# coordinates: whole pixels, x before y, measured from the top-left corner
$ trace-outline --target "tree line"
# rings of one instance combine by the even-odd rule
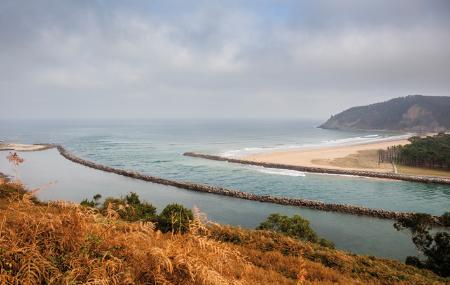
[[[450,170],[450,134],[440,133],[434,136],[428,136],[423,138],[416,136],[407,139],[412,143],[402,146],[401,145],[389,147],[385,150],[379,150],[379,162],[392,162],[403,165],[428,168]]]

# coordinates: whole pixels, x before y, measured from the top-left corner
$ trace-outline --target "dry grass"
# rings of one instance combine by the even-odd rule
[[[445,280],[428,271],[416,269],[398,262],[358,256],[299,241],[271,232],[246,230],[216,225],[205,225],[204,218],[198,211],[194,211],[196,217],[187,234],[163,234],[155,229],[153,223],[127,222],[118,219],[118,214],[110,209],[105,217],[96,211],[65,202],[53,202],[46,204],[37,204],[31,199],[31,195],[16,185],[7,183],[0,186],[1,200],[8,201],[0,212],[0,284],[293,284],[433,284],[444,284]]]
[[[299,264],[303,264],[302,268],[306,274],[306,284],[450,284],[450,279],[444,279],[427,270],[418,269],[398,261],[351,254],[343,251],[331,249],[312,243],[299,241],[273,232],[241,229],[227,226],[210,227],[211,238],[233,244],[235,248],[253,264],[268,270],[278,272],[289,278],[296,278],[299,273]]]
[[[356,152],[358,153],[348,155],[344,157],[332,159],[317,159],[311,161],[315,164],[326,166],[332,166],[344,168],[359,169],[371,170],[387,172],[392,172],[394,167],[389,163],[378,163],[378,150],[374,149],[372,150],[363,150]]]
[[[449,178],[450,176],[450,171],[435,169],[424,168],[407,166],[396,164],[397,169],[398,173],[412,175],[419,175],[440,177]]]
[[[52,202],[44,206],[35,204],[30,198],[30,194],[24,194],[21,199],[15,199],[0,213],[0,277],[2,283],[39,284],[292,284],[293,280],[289,280],[276,272],[270,273],[248,262],[238,251],[227,245],[206,237],[208,229],[198,220],[193,223],[188,234],[178,235],[164,234],[155,230],[153,224],[140,222],[130,223],[119,220],[117,213],[111,210],[106,217],[96,212],[77,205],[64,202]]]

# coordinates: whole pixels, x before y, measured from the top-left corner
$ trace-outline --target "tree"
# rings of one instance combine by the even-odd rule
[[[302,218],[301,216],[297,215],[290,217],[276,213],[269,215],[267,219],[258,226],[257,229],[262,230],[269,230],[277,232],[302,240],[314,242],[318,242],[318,238],[314,230],[310,226],[310,224],[308,220]]]
[[[170,204],[166,206],[158,217],[157,224],[157,228],[163,232],[182,233],[186,233],[189,229],[189,223],[194,219],[192,211],[179,204]]]
[[[430,215],[418,213],[410,216],[399,219],[393,226],[398,230],[409,229],[412,234],[412,240],[416,247],[426,258],[426,260],[421,260],[417,257],[407,257],[406,264],[412,265],[421,268],[427,268],[440,275],[446,277],[450,276],[450,234],[446,232],[438,232],[433,235],[429,233],[433,224],[433,219]]]

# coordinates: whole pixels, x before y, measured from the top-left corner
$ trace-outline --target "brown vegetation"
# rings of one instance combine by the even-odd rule
[[[20,200],[13,201],[0,215],[3,220],[0,239],[0,276],[5,283],[44,284],[184,284],[250,284],[259,283],[264,284],[278,283],[276,275],[265,276],[262,271],[248,263],[238,252],[216,241],[208,239],[200,234],[201,227],[193,225],[190,233],[183,235],[164,234],[154,230],[153,223],[119,221],[117,213],[111,210],[106,217],[94,211],[74,204],[62,202],[52,202],[45,206],[35,205],[30,199],[30,195],[25,193]]]
[[[370,150],[361,150],[356,153],[347,155],[348,156],[331,159],[318,159],[312,160],[312,163],[319,164],[317,165],[333,166],[345,168],[360,169],[372,169],[381,170],[387,172],[392,172],[393,170],[391,163],[379,163],[378,159],[379,154],[377,149],[372,149]]]
[[[244,230],[237,228],[215,225],[206,226],[198,213],[187,234],[164,234],[156,230],[152,223],[123,221],[113,209],[103,215],[97,210],[65,202],[51,202],[47,204],[38,204],[31,199],[31,195],[15,184],[5,183],[0,186],[1,199],[8,202],[0,212],[0,276],[2,284],[148,284],[431,284],[445,284],[448,280],[440,278],[429,271],[415,268],[399,262],[354,255],[326,248],[316,244],[297,240],[273,232]]]
[[[414,167],[396,164],[396,166],[398,173],[402,174],[413,175],[419,175],[432,176],[439,177],[450,178],[450,171],[446,170],[434,169],[426,168]]]

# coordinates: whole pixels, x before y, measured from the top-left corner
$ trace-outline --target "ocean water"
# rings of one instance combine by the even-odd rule
[[[0,124],[0,140],[29,143],[53,142],[61,144],[80,157],[111,166],[138,171],[149,174],[182,181],[189,181],[225,187],[258,194],[265,194],[317,200],[333,203],[345,203],[392,210],[422,212],[438,215],[450,210],[450,186],[364,178],[358,177],[315,174],[234,164],[182,156],[185,151],[192,151],[230,156],[237,156],[264,151],[315,147],[366,142],[406,136],[405,134],[388,132],[347,132],[318,129],[316,121],[277,120],[145,120],[136,121],[5,121]]]
[[[400,133],[374,132],[346,132],[318,129],[316,121],[264,121],[258,120],[228,121],[28,121],[0,121],[0,140],[7,142],[36,143],[59,143],[80,157],[108,165],[182,181],[190,181],[226,187],[248,192],[311,199],[335,203],[346,203],[393,210],[423,212],[439,215],[450,210],[450,186],[363,178],[348,176],[314,174],[295,171],[246,166],[182,156],[184,152],[191,151],[232,156],[237,156],[264,151],[315,147],[366,142],[406,136]],[[214,221],[253,228],[271,213],[299,214],[307,218],[319,235],[333,241],[338,248],[358,253],[404,260],[405,256],[417,254],[408,232],[398,232],[393,227],[393,221],[243,200],[209,194],[198,193],[136,180],[84,167],[64,159],[55,149],[38,152],[21,153],[26,162],[20,167],[20,178],[31,188],[41,188],[37,196],[43,200],[61,199],[78,202],[99,192],[103,197],[124,195],[133,190],[144,199],[156,205],[160,210],[169,203],[178,202],[190,207],[197,206]],[[0,152],[0,172],[14,174],[6,159],[7,152]]]

